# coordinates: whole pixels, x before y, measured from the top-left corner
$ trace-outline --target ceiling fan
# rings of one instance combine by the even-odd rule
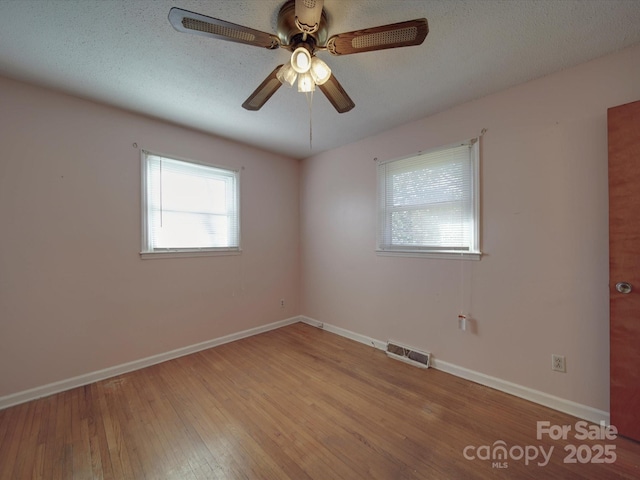
[[[428,21],[423,18],[338,34],[328,38],[328,22],[323,6],[324,0],[288,0],[280,9],[277,22],[277,35],[268,33],[178,8],[171,8],[169,15],[170,24],[179,32],[199,34],[219,39],[261,47],[272,50],[281,47],[292,52],[291,61],[276,67],[242,105],[247,110],[259,110],[284,82],[292,85],[298,80],[298,90],[304,92],[314,91],[316,84],[338,112],[343,114],[356,106],[325,62],[316,57],[316,52],[325,50],[334,55],[344,55],[393,48],[418,45],[424,41],[428,33]]]

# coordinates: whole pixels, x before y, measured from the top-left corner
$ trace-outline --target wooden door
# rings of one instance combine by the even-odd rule
[[[608,109],[609,190],[610,298],[610,402],[611,424],[616,426],[621,435],[640,441],[640,101]],[[631,292],[625,293],[625,282],[631,285]]]

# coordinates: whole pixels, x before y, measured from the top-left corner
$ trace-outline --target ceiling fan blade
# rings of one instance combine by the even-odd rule
[[[355,104],[335,77],[332,73],[330,77],[324,84],[317,86],[325,95],[339,113],[344,113],[349,111],[355,107]]]
[[[280,87],[282,84],[276,75],[279,70],[283,65],[279,65],[273,70],[257,88],[247,99],[242,105],[242,107],[248,110],[255,111],[259,110]]]
[[[393,48],[417,45],[421,44],[425,39],[429,31],[427,20],[424,18],[402,22],[333,35],[327,42],[327,48],[330,53],[334,55],[342,55]]]
[[[313,33],[317,30],[321,19],[324,0],[295,0],[295,13],[299,26],[303,32]]]
[[[280,42],[277,36],[232,23],[174,7],[170,10],[168,18],[170,23],[177,31],[185,33],[193,33],[207,36],[219,39],[272,49],[280,47]]]

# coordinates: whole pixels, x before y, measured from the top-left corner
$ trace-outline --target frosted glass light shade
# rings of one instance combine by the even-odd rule
[[[315,90],[315,83],[310,73],[306,72],[308,73],[303,73],[298,76],[298,92],[311,92]]]
[[[311,56],[309,52],[305,47],[299,47],[295,49],[291,57],[291,66],[296,72],[300,74],[308,72],[311,67]]]
[[[323,61],[317,57],[313,57],[311,61],[311,66],[310,73],[316,85],[323,85],[329,79],[331,75],[331,71],[327,64]]]
[[[297,77],[297,73],[292,67],[291,63],[287,62],[277,72],[276,76],[281,83],[286,85],[290,87],[295,83]]]

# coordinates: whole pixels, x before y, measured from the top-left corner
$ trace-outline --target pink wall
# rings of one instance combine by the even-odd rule
[[[0,78],[0,397],[9,394],[165,352],[297,315],[299,291],[299,162],[213,137],[61,94]],[[245,167],[241,176],[242,256],[140,260],[140,158],[134,143],[149,150],[231,167]],[[280,309],[280,298],[286,299],[286,308]]]
[[[301,314],[380,340],[393,339],[433,352],[435,358],[602,410],[608,410],[608,285],[606,108],[640,98],[640,46],[461,106],[338,149],[299,162],[207,135],[6,79],[0,80],[0,397]],[[484,127],[488,130],[482,141],[483,213],[482,246],[486,256],[479,262],[375,256],[375,158],[386,159],[476,136]],[[242,166],[242,256],[140,260],[140,152],[132,147],[133,142],[149,150],[235,167]],[[457,331],[456,318],[461,306],[475,318],[476,333]],[[551,353],[566,355],[568,372],[561,375],[550,370]],[[286,298],[286,309],[280,309],[279,298]]]
[[[607,108],[640,99],[640,46],[457,107],[303,161],[301,176],[302,313],[312,318],[380,340],[393,339],[431,352],[434,358],[598,409],[608,411],[608,291]],[[486,254],[480,262],[378,256],[374,253],[376,234],[376,171],[374,158],[388,159],[478,136],[484,127],[488,130],[481,143],[482,181],[482,249]],[[461,307],[475,319],[476,333],[458,331],[456,317]],[[566,355],[567,374],[551,372],[551,353]]]

